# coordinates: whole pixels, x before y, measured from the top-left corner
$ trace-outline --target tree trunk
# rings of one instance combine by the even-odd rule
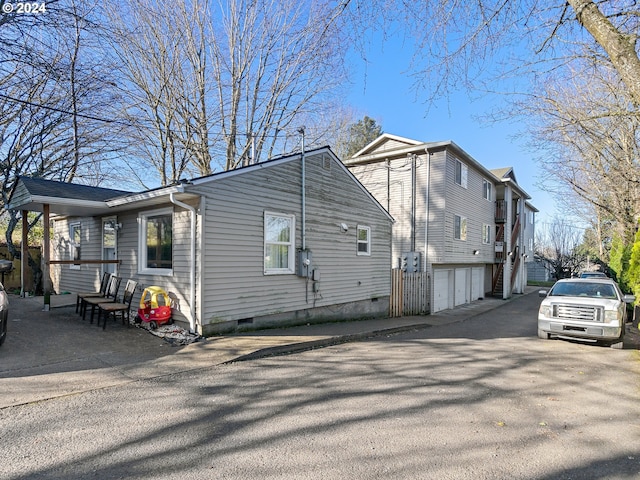
[[[574,9],[577,19],[607,53],[612,63],[628,88],[635,105],[640,107],[640,60],[635,50],[636,36],[626,35],[620,32],[602,13],[594,2],[590,0],[568,0],[568,4]]]

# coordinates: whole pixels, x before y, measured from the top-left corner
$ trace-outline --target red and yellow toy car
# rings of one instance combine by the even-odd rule
[[[151,329],[155,330],[160,325],[167,323],[172,323],[171,301],[169,295],[161,287],[155,286],[148,286],[143,292],[140,301],[137,318],[136,319],[137,323],[148,322]]]

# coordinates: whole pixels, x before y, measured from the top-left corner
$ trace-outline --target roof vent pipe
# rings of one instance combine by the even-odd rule
[[[305,127],[303,126],[298,129],[298,131],[301,135],[302,142],[301,149],[302,150],[301,157],[301,210],[302,208],[301,217],[301,226],[302,246],[302,250],[305,251],[306,249],[306,183],[305,179],[306,175],[305,168]]]

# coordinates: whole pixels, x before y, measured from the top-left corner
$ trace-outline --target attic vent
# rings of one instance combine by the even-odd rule
[[[322,165],[325,170],[331,170],[331,158],[323,155],[322,160]]]

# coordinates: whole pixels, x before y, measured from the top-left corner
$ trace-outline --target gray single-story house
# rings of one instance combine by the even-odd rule
[[[45,261],[53,292],[76,292],[97,289],[103,272],[109,271],[138,282],[138,291],[133,306],[135,310],[143,288],[153,285],[163,287],[174,300],[174,320],[203,335],[240,329],[347,318],[386,316],[389,309],[392,217],[329,149],[325,147],[187,181],[175,185],[133,193],[24,177],[20,177],[7,207],[17,210],[45,212],[45,220],[50,214],[53,236]]]

